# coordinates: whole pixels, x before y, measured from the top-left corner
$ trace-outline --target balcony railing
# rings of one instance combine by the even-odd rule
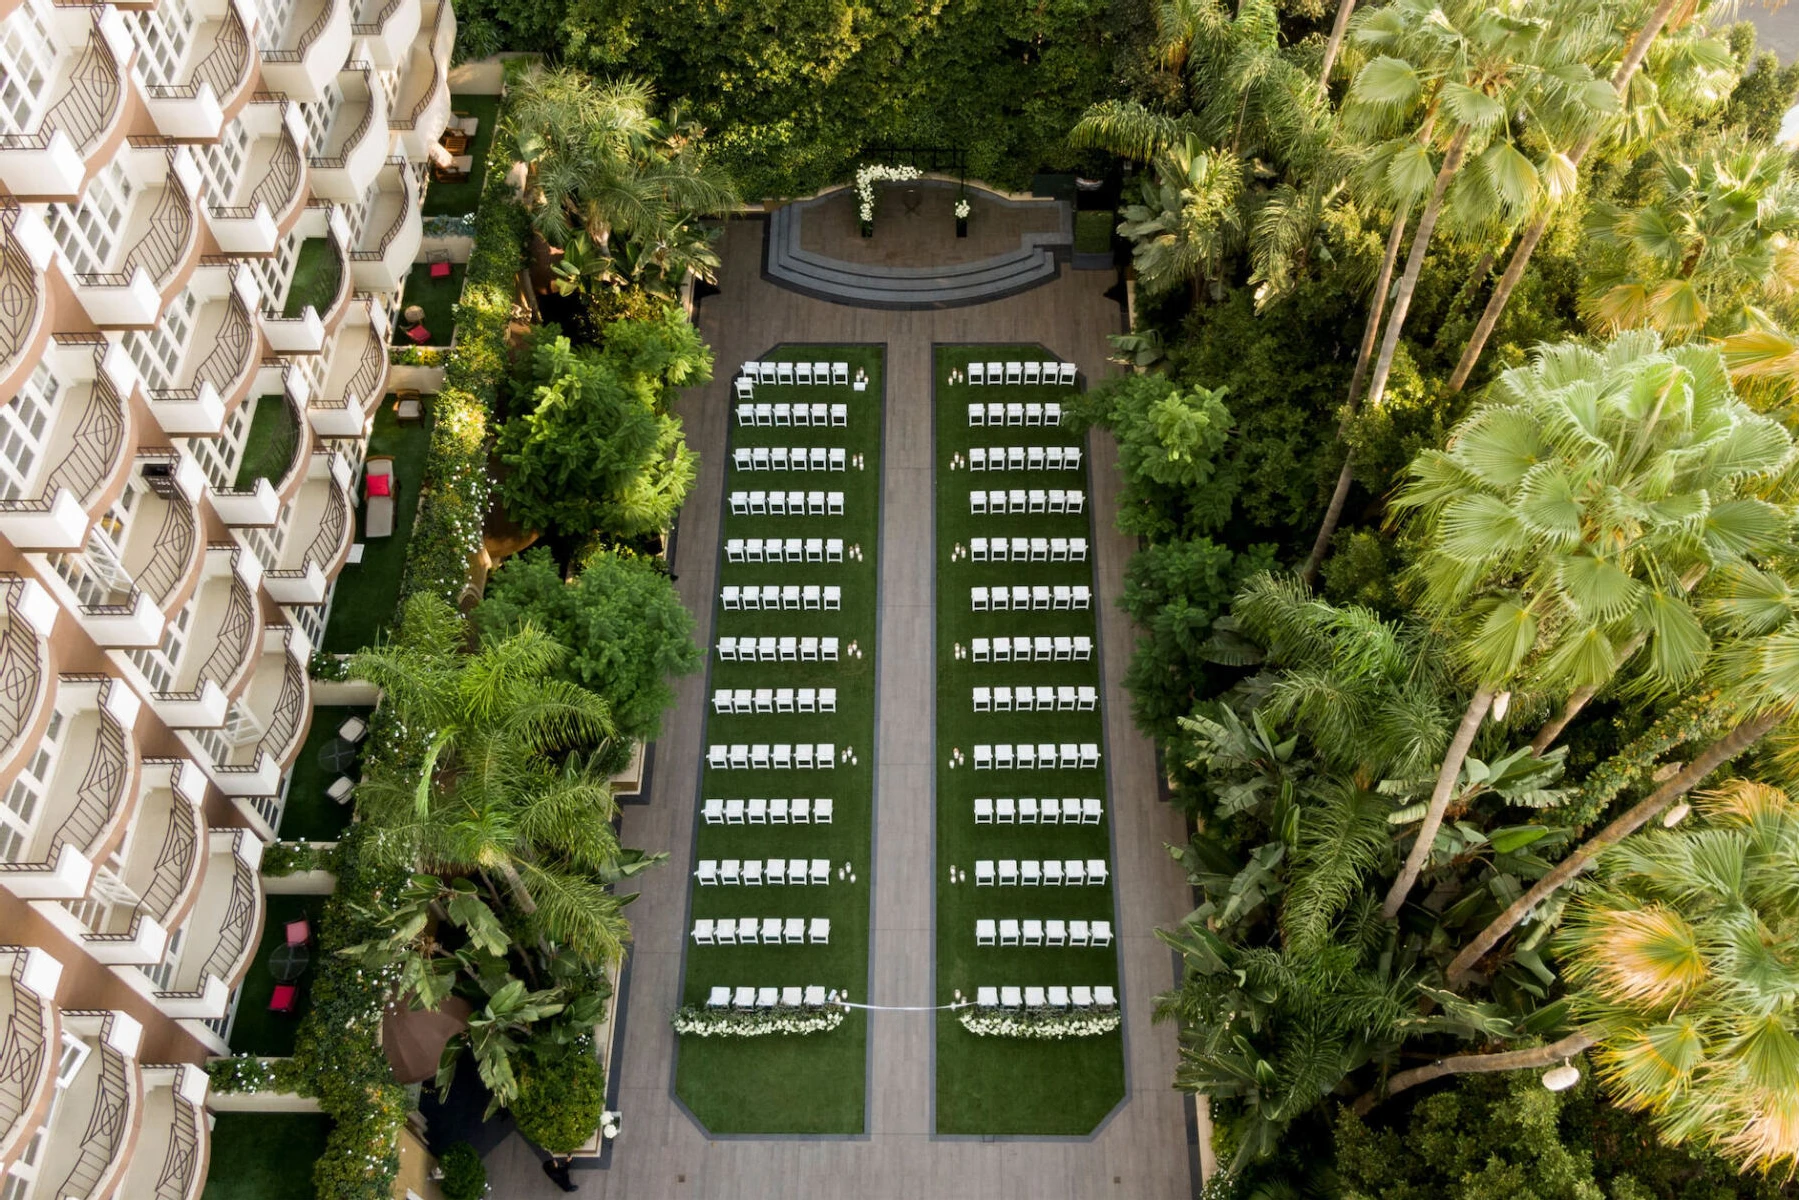
[[[192,203],[176,171],[171,166],[162,192],[144,235],[127,252],[117,271],[102,273],[79,273],[76,282],[87,287],[129,287],[136,268],[143,268],[157,287],[164,286],[186,253],[196,232]]]
[[[48,148],[53,134],[60,131],[65,134],[78,152],[85,152],[102,136],[119,110],[123,95],[120,73],[110,47],[99,26],[102,9],[95,7],[95,28],[90,34],[81,59],[71,72],[67,89],[45,114],[38,131],[34,133],[0,134],[0,150],[43,150]]]
[[[118,1163],[126,1140],[131,1131],[134,1090],[130,1063],[125,1056],[103,1042],[94,1052],[99,1061],[99,1071],[93,1104],[79,1153],[66,1178],[53,1194],[63,1200],[86,1200],[100,1192],[102,1184]]]
[[[193,1189],[200,1162],[200,1133],[203,1110],[178,1094],[171,1098],[175,1109],[168,1145],[151,1200],[185,1200]]]
[[[217,644],[200,671],[202,679],[209,679],[223,687],[246,661],[251,638],[257,623],[253,596],[240,579],[234,577],[226,614],[217,634]]]
[[[378,102],[370,64],[359,61],[351,61],[345,64],[344,70],[362,72],[368,82],[362,115],[358,123],[340,145],[338,154],[330,156],[310,156],[310,164],[316,169],[343,169],[346,165],[351,151],[360,144],[370,128]]]
[[[343,402],[346,406],[354,401],[366,406],[373,395],[388,365],[388,356],[383,337],[372,336],[366,345],[357,370],[346,386],[343,395]]]
[[[218,943],[202,968],[201,977],[228,978],[243,953],[255,914],[257,899],[254,872],[249,869],[234,855],[231,860],[234,866],[231,890],[220,927]]]
[[[97,369],[86,405],[69,450],[52,468],[46,477],[41,492],[45,497],[53,497],[58,490],[65,488],[85,504],[91,503],[102,483],[115,472],[123,448],[127,415],[124,403],[115,390],[106,372]]]
[[[45,1082],[46,1050],[50,1008],[55,996],[40,996],[30,988],[26,975],[31,959],[28,951],[8,947],[12,959],[10,972],[13,1000],[4,1026],[0,1028],[0,1138],[13,1131],[29,1112]]]
[[[353,34],[358,37],[371,37],[379,35],[393,15],[397,12],[404,0],[388,0],[376,14],[372,22],[353,22],[352,27]]]
[[[4,363],[22,350],[33,327],[40,307],[39,290],[35,270],[12,236],[13,226],[20,211],[18,203],[10,197],[0,198],[0,363]]]
[[[170,807],[169,824],[151,874],[151,881],[138,906],[139,912],[150,916],[166,926],[189,883],[202,832],[196,810],[178,795]],[[146,766],[159,761],[146,759]]]
[[[171,487],[164,498],[167,502],[162,525],[157,534],[149,560],[136,579],[136,586],[160,606],[165,605],[174,594],[194,559],[197,537],[195,518],[189,501],[179,490]]]
[[[251,194],[249,207],[253,210],[258,205],[264,205],[271,214],[280,212],[286,209],[298,191],[301,175],[301,155],[291,135],[284,125],[277,150],[272,157],[265,175]]]
[[[293,50],[266,50],[260,55],[264,63],[299,63],[327,26],[335,10],[337,0],[326,0],[316,17],[301,33]]]
[[[221,105],[226,104],[247,80],[251,63],[249,38],[235,6],[227,3],[225,20],[210,51],[195,66],[187,84],[154,84],[146,86],[146,94],[154,100],[185,100],[197,97],[202,84],[210,84],[215,97]]]
[[[68,816],[52,835],[44,860],[54,864],[64,844],[84,853],[91,849],[111,822],[130,767],[124,731],[103,703],[100,708],[100,719],[87,769],[76,793],[76,802]],[[64,679],[106,679],[102,676],[65,676]],[[110,680],[108,686],[123,686]]]
[[[20,610],[20,604],[27,592],[26,580],[16,575],[0,576],[4,583],[8,620],[4,634],[0,634],[0,749],[9,749],[24,734],[37,703],[45,674],[46,661],[41,638]]]
[[[358,250],[351,253],[352,261],[380,261],[391,244],[405,226],[409,214],[417,209],[416,181],[406,159],[402,157],[388,157],[387,165],[399,168],[405,197],[374,250]]]
[[[191,383],[185,388],[151,389],[150,399],[159,402],[192,402],[200,397],[203,385],[210,384],[221,398],[230,397],[240,382],[254,369],[257,361],[252,352],[255,345],[255,331],[250,315],[237,295],[233,294],[229,300],[227,314],[215,334],[213,348],[195,370]]]

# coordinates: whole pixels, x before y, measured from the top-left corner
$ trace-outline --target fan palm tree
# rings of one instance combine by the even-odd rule
[[[1799,851],[1799,805],[1777,788],[1739,779],[1699,799],[1700,822],[1652,832],[1611,849],[1601,861],[1601,884],[1575,900],[1558,936],[1574,1011],[1596,1045],[1591,1055],[1606,1090],[1621,1107],[1648,1113],[1663,1138],[1673,1144],[1696,1142],[1749,1170],[1792,1172],[1799,1159],[1799,965],[1790,951],[1799,935],[1799,894],[1793,887],[1792,864]]]
[[[504,638],[488,637],[471,653],[464,643],[465,629],[453,609],[437,597],[420,594],[408,601],[400,639],[352,656],[350,675],[380,686],[390,718],[421,741],[417,774],[372,772],[358,793],[384,819],[373,850],[391,860],[441,875],[473,874],[483,878],[496,899],[502,890],[538,935],[594,963],[615,960],[630,937],[620,898],[608,886],[647,864],[619,846],[611,823],[617,808],[606,779],[590,767],[584,751],[612,736],[612,720],[603,699],[555,675],[565,650],[541,631],[529,626]]]
[[[1539,348],[1531,364],[1502,374],[1485,404],[1452,431],[1447,449],[1426,451],[1414,460],[1393,511],[1412,521],[1422,547],[1413,569],[1423,613],[1455,633],[1457,658],[1475,687],[1459,731],[1444,759],[1413,850],[1387,898],[1387,915],[1396,914],[1428,856],[1474,733],[1501,691],[1520,682],[1569,699],[1557,730],[1629,661],[1639,691],[1662,695],[1686,683],[1703,668],[1712,643],[1692,591],[1716,566],[1747,564],[1785,541],[1791,510],[1760,495],[1792,463],[1793,439],[1778,424],[1753,412],[1734,395],[1717,351],[1692,347],[1665,349],[1653,334],[1622,335],[1602,352],[1571,343]]]
[[[1789,303],[1799,288],[1799,181],[1789,169],[1786,153],[1713,137],[1692,146],[1663,147],[1651,173],[1645,198],[1636,206],[1595,204],[1586,224],[1590,242],[1610,252],[1589,277],[1581,305],[1590,325],[1605,332],[1646,326],[1671,337],[1740,331],[1757,306]]]

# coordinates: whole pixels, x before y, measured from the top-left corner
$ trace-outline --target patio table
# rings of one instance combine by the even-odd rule
[[[269,968],[273,976],[278,982],[285,983],[298,979],[304,972],[309,962],[309,951],[306,944],[285,944],[277,947],[270,953]]]
[[[357,749],[355,744],[337,736],[319,750],[318,763],[324,770],[334,773],[342,773],[357,761]]]

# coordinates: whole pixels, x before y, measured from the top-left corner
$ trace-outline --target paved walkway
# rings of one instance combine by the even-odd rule
[[[873,1013],[870,1134],[857,1139],[709,1139],[672,1099],[674,1038],[666,1018],[678,1000],[705,700],[703,675],[685,678],[657,749],[650,805],[625,809],[624,844],[671,852],[668,867],[643,876],[641,897],[630,910],[636,935],[618,1099],[625,1127],[607,1171],[576,1172],[582,1196],[645,1200],[657,1197],[906,1198],[1175,1198],[1192,1192],[1183,1104],[1170,1084],[1176,1061],[1175,1029],[1150,1024],[1151,998],[1174,980],[1172,954],[1153,937],[1153,927],[1178,921],[1192,906],[1182,875],[1161,847],[1183,837],[1179,816],[1158,800],[1152,748],[1132,727],[1121,681],[1134,635],[1115,603],[1133,544],[1111,528],[1119,484],[1114,444],[1096,434],[1092,457],[1101,631],[1126,1023],[1128,1100],[1093,1139],[980,1142],[931,1138],[931,1014]],[[880,632],[872,1003],[893,1005],[931,1004],[931,562],[933,536],[930,446],[931,348],[937,342],[1042,343],[1054,357],[1075,360],[1090,381],[1108,372],[1106,336],[1122,324],[1109,273],[1070,272],[1033,291],[979,306],[933,311],[877,311],[834,305],[774,287],[760,277],[761,222],[734,222],[722,245],[721,293],[702,302],[698,324],[717,354],[718,379],[677,406],[703,468],[683,515],[674,561],[681,597],[697,617],[697,639],[710,643],[731,375],[739,363],[783,342],[884,343],[888,351]],[[515,1136],[488,1158],[496,1194],[514,1200],[556,1196],[530,1148]]]

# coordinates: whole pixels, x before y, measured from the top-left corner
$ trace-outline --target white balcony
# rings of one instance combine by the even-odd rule
[[[254,824],[273,837],[273,812],[260,811],[254,800],[278,795],[281,777],[298,752],[309,713],[310,685],[306,669],[311,647],[297,626],[265,627],[261,650],[246,689],[233,701],[223,730],[178,731],[179,738],[194,750],[197,762],[220,791],[233,799]]]
[[[259,313],[259,323],[270,349],[277,354],[317,354],[323,352],[327,335],[335,330],[350,306],[353,279],[348,258],[349,229],[340,212],[334,208],[321,222],[323,236],[310,236],[301,244],[295,276],[283,306],[265,304]]]
[[[162,649],[138,651],[131,658],[138,672],[135,681],[147,691],[151,709],[171,728],[218,728],[226,723],[229,701],[243,689],[262,639],[263,621],[257,594],[263,570],[256,557],[230,541],[206,548],[200,581],[188,606],[188,632],[173,663]]]
[[[389,121],[389,130],[397,136],[400,154],[412,162],[423,162],[443,133],[450,116],[448,76],[450,51],[454,39],[455,19],[449,0],[423,0],[426,28],[410,47],[402,72]]]
[[[323,390],[308,405],[308,418],[319,437],[362,437],[385,392],[389,364],[385,315],[373,301],[368,306],[366,320],[353,316],[340,331],[331,352],[330,365]]]
[[[194,331],[178,367],[147,392],[147,398],[162,430],[172,435],[208,436],[222,432],[224,419],[240,405],[252,388],[261,360],[261,342],[252,314],[260,304],[260,294],[252,272],[242,268],[229,271],[210,269],[197,273],[189,288],[200,304],[194,315]]]
[[[359,201],[374,183],[386,159],[388,144],[388,110],[384,92],[370,67],[364,63],[351,62],[337,78],[343,99],[324,137],[312,147],[310,158],[312,195],[346,204]]]
[[[255,71],[249,32],[255,17],[246,17],[234,2],[226,2],[217,16],[202,22],[194,32],[184,57],[168,74],[168,82],[143,84],[144,102],[160,134],[184,141],[216,141],[223,127],[226,112],[236,109],[251,85]]]
[[[54,255],[55,244],[37,207],[26,209],[9,199],[0,199],[0,395],[12,395],[43,352],[50,331],[49,306],[44,300],[46,287],[44,272]]]
[[[122,1200],[198,1200],[205,1183],[210,1127],[204,1104],[210,1082],[204,1070],[190,1063],[145,1065],[141,1066],[144,1095],[140,1108],[142,1115],[136,1148],[127,1169],[119,1196]]]
[[[359,290],[391,293],[399,288],[417,258],[423,236],[418,186],[410,166],[396,160],[386,166],[366,220],[361,240],[351,254],[356,286]]]
[[[293,517],[274,564],[265,573],[264,586],[277,602],[290,605],[321,604],[347,556],[354,532],[350,491],[350,470],[346,461],[333,451],[323,450],[311,454],[306,478],[293,503]]]
[[[248,969],[260,934],[263,906],[259,867],[264,844],[248,829],[210,829],[201,885],[175,947],[158,967],[140,969],[153,984],[156,1003],[165,1014],[175,1019],[210,1020],[226,1015],[230,994]]]
[[[132,809],[137,771],[135,725],[140,703],[128,687],[106,676],[70,675],[60,679],[56,712],[35,753],[11,771],[9,782],[34,795],[26,827],[0,865],[0,885],[22,899],[77,899],[86,894],[96,860]]]
[[[293,502],[308,469],[312,445],[311,431],[302,414],[302,406],[283,390],[252,397],[247,403],[248,428],[235,480],[229,488],[211,487],[208,492],[214,508],[230,527],[267,527],[277,524],[282,506]]]
[[[0,593],[4,593],[5,605],[0,615],[4,625],[0,635],[0,770],[5,770],[25,747],[38,744],[53,708],[57,682],[52,672],[50,641],[58,611],[54,598],[34,579],[14,574],[0,574]]]
[[[90,520],[99,517],[118,494],[132,461],[131,414],[124,397],[130,394],[134,373],[122,348],[103,341],[104,350],[81,343],[58,347],[47,360],[60,387],[50,429],[18,495],[0,501],[0,531],[17,547],[33,549],[74,549],[84,544]]]
[[[0,1039],[6,1045],[8,1069],[0,1075],[0,1161],[12,1161],[19,1147],[41,1126],[53,1096],[53,1086],[60,1047],[60,1018],[55,998],[63,966],[44,949],[0,945]]]
[[[94,156],[93,168],[103,165],[100,153],[118,132],[128,106],[126,80],[134,52],[133,41],[121,14],[110,5],[57,13],[62,22],[88,22],[80,54],[66,53],[58,56],[56,74],[46,90],[57,98],[46,108],[34,129],[0,135],[0,182],[16,199],[76,202],[91,175],[89,157]],[[6,22],[27,20],[29,15],[16,10]]]
[[[102,328],[151,328],[197,262],[200,248],[196,202],[203,180],[187,146],[169,149],[158,146],[122,151],[118,159],[125,163],[134,188],[121,236],[108,260],[73,273],[74,291],[93,324]]]
[[[249,103],[238,117],[250,139],[242,169],[227,190],[209,193],[205,209],[207,223],[223,252],[234,255],[265,256],[275,253],[279,242],[303,212],[309,184],[309,165],[302,149],[308,136],[299,105],[284,101]]]
[[[353,32],[362,42],[374,66],[384,71],[393,69],[399,65],[421,27],[421,0],[357,0]]]
[[[293,100],[311,102],[322,98],[328,85],[348,59],[352,44],[351,13],[344,0],[301,0],[295,6],[286,31],[273,48],[261,53],[263,84],[265,89],[284,93]]]
[[[137,1061],[142,1034],[140,1023],[122,1011],[64,1011],[62,1077],[42,1139],[26,1155],[32,1161],[12,1164],[11,1174],[36,1183],[28,1194],[60,1200],[104,1200],[115,1195],[137,1137],[143,1086]]]

